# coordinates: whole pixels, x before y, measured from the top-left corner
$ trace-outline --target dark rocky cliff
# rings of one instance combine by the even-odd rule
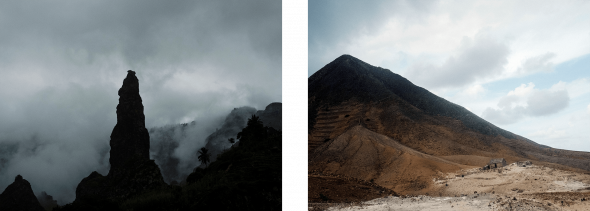
[[[139,91],[139,83],[134,71],[129,70],[121,88],[118,92],[119,96],[119,103],[117,107],[117,123],[112,132],[110,144],[111,148],[110,155],[110,160],[111,168],[108,175],[104,176],[95,171],[81,181],[76,190],[76,202],[81,202],[99,205],[103,203],[117,202],[147,190],[159,188],[165,184],[162,177],[160,170],[153,160],[149,160],[149,149],[150,145],[148,132],[145,126],[145,117],[143,113],[143,107]]]
[[[265,110],[260,110],[256,112],[256,115],[259,116],[265,127],[266,126],[271,127],[277,130],[282,130],[282,103],[276,102],[274,102],[266,106]]]
[[[13,183],[8,186],[0,196],[0,210],[5,211],[13,210],[16,211],[42,211],[44,210],[34,194],[32,189],[30,183],[26,180],[20,175],[18,175]]]
[[[139,94],[139,82],[134,72],[130,70],[121,87],[118,92],[119,97],[119,103],[117,106],[117,123],[112,132],[110,143],[111,149],[110,158],[111,170],[108,174],[113,176],[126,169],[122,169],[127,163],[133,160],[144,161],[149,160],[149,151],[150,145],[149,138],[149,134],[145,126],[145,117],[143,113],[143,109],[142,100]]]

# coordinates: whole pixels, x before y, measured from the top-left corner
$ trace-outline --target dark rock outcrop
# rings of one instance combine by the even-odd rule
[[[18,175],[13,183],[8,186],[0,196],[0,210],[23,211],[42,211],[44,210],[35,196],[31,187],[30,183],[26,180],[20,175]]]
[[[277,130],[282,130],[282,103],[276,102],[267,105],[265,109],[266,110],[260,110],[256,112],[256,116],[259,116],[265,127],[266,126],[271,127]]]
[[[121,88],[118,92],[119,96],[119,103],[117,107],[117,123],[112,132],[110,144],[111,148],[110,155],[110,160],[111,168],[108,175],[104,176],[95,171],[81,181],[76,190],[76,201],[82,201],[91,203],[107,201],[112,202],[117,202],[147,190],[158,188],[165,185],[160,170],[153,160],[149,160],[149,150],[150,146],[148,130],[145,127],[145,117],[143,113],[143,107],[141,98],[139,94],[139,83],[134,71],[129,70]]]
[[[247,121],[253,114],[259,117],[263,124],[263,126],[274,128],[276,130],[282,130],[282,103],[278,102],[273,102],[266,106],[265,110],[256,110],[250,107],[243,107],[232,110],[219,130],[213,133],[206,138],[207,143],[205,147],[211,151],[211,162],[215,161],[218,155],[228,148],[228,138],[236,138],[236,136],[241,130],[247,126]],[[234,140],[237,142],[235,146],[239,146],[239,140]],[[204,167],[206,165],[200,165],[200,167]]]
[[[120,173],[126,171],[124,168],[125,164],[133,160],[144,161],[149,159],[149,151],[150,145],[149,138],[149,134],[145,126],[145,117],[143,113],[143,109],[142,100],[139,94],[139,83],[134,71],[130,70],[123,82],[123,86],[119,89],[118,94],[120,96],[117,108],[117,123],[112,132],[110,143],[111,149],[110,158],[111,170],[108,175],[116,176]]]

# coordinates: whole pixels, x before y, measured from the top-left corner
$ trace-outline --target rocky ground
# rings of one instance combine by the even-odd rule
[[[351,204],[310,204],[311,209],[344,210],[482,210],[590,210],[590,174],[559,170],[542,166],[533,165],[525,167],[520,167],[512,164],[503,168],[492,170],[467,169],[451,174],[442,174],[439,178],[433,179],[434,188],[428,196],[399,197],[389,196],[382,197],[361,203]]]

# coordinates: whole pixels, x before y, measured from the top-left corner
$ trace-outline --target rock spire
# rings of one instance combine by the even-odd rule
[[[160,170],[153,160],[149,160],[149,153],[150,143],[149,134],[145,126],[145,117],[143,113],[143,109],[142,100],[139,94],[139,82],[134,71],[129,70],[118,93],[120,97],[117,107],[117,123],[111,134],[110,144],[111,148],[109,161],[112,166],[107,176],[104,176],[95,171],[81,181],[76,190],[76,200],[74,204],[89,204],[100,207],[112,202],[116,203],[126,199],[147,190],[151,190],[159,188],[165,185]],[[106,209],[109,207],[102,207]]]
[[[142,104],[142,100],[139,94],[139,82],[134,71],[129,70],[121,88],[119,89],[118,94],[120,96],[117,108],[117,123],[111,134],[110,146],[111,146],[110,158],[111,170],[108,174],[116,174],[123,169],[126,164],[130,162],[141,162],[149,160],[149,151],[150,145],[149,134],[145,126],[145,117],[143,113],[144,108]]]

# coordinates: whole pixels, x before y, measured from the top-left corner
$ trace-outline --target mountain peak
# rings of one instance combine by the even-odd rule
[[[349,60],[356,61],[360,61],[360,60],[353,56],[348,54],[344,54],[340,56],[333,61],[344,61]]]
[[[22,175],[17,175],[14,182],[7,187],[0,195],[0,210],[37,210],[42,211],[43,209],[38,200],[34,194],[30,184],[27,180],[23,179]]]
[[[370,68],[383,69],[378,67],[373,66],[362,60],[358,58],[348,54],[344,54],[340,56],[330,63],[340,64],[341,65],[345,64],[350,66],[358,68],[360,67],[363,69],[372,69]]]

